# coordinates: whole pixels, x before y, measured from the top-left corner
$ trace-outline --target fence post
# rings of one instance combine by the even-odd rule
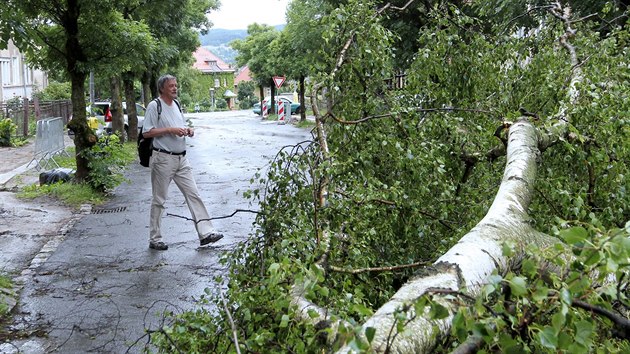
[[[34,105],[35,119],[38,120],[40,119],[41,115],[41,106],[40,108],[39,100],[37,96],[34,96],[33,101]]]
[[[29,100],[28,98],[24,98],[23,103],[24,110],[23,125],[23,135],[24,137],[28,137],[29,133],[29,126],[28,122],[29,118]]]

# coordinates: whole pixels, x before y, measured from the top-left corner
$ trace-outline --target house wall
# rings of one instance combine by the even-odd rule
[[[43,90],[48,84],[47,75],[40,70],[36,70],[28,66],[25,62],[24,57],[10,40],[7,48],[0,51],[0,101],[5,101],[17,97],[23,97],[32,98],[33,90]]]
[[[223,72],[221,73],[200,73],[200,82],[205,93],[206,97],[210,98],[210,87],[214,88],[215,103],[219,99],[224,99],[224,94],[226,90],[233,90],[234,84],[234,72]],[[215,80],[219,80],[218,83],[218,87],[217,88]]]

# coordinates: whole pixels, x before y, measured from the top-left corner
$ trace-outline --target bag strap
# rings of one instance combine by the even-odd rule
[[[157,105],[158,121],[160,118],[160,116],[162,111],[161,100],[158,98],[157,98],[153,100],[156,101]],[[182,112],[181,106],[178,100],[174,99],[173,101],[176,103],[181,114]]]
[[[162,110],[161,102],[159,98],[155,98],[154,101],[155,101],[157,105],[158,121],[159,121]]]

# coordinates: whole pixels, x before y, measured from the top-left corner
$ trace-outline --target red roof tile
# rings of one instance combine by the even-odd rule
[[[234,83],[236,85],[242,81],[251,81],[252,79],[250,74],[250,70],[248,66],[245,66],[238,72],[235,78]]]
[[[207,49],[200,46],[193,54],[195,61],[193,67],[203,72],[211,73],[214,72],[232,72],[236,71],[227,64],[213,53]]]

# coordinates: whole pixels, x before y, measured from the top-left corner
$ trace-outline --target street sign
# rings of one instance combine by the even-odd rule
[[[273,79],[274,82],[276,87],[279,88],[280,88],[286,79],[286,77],[284,76],[274,76]]]

